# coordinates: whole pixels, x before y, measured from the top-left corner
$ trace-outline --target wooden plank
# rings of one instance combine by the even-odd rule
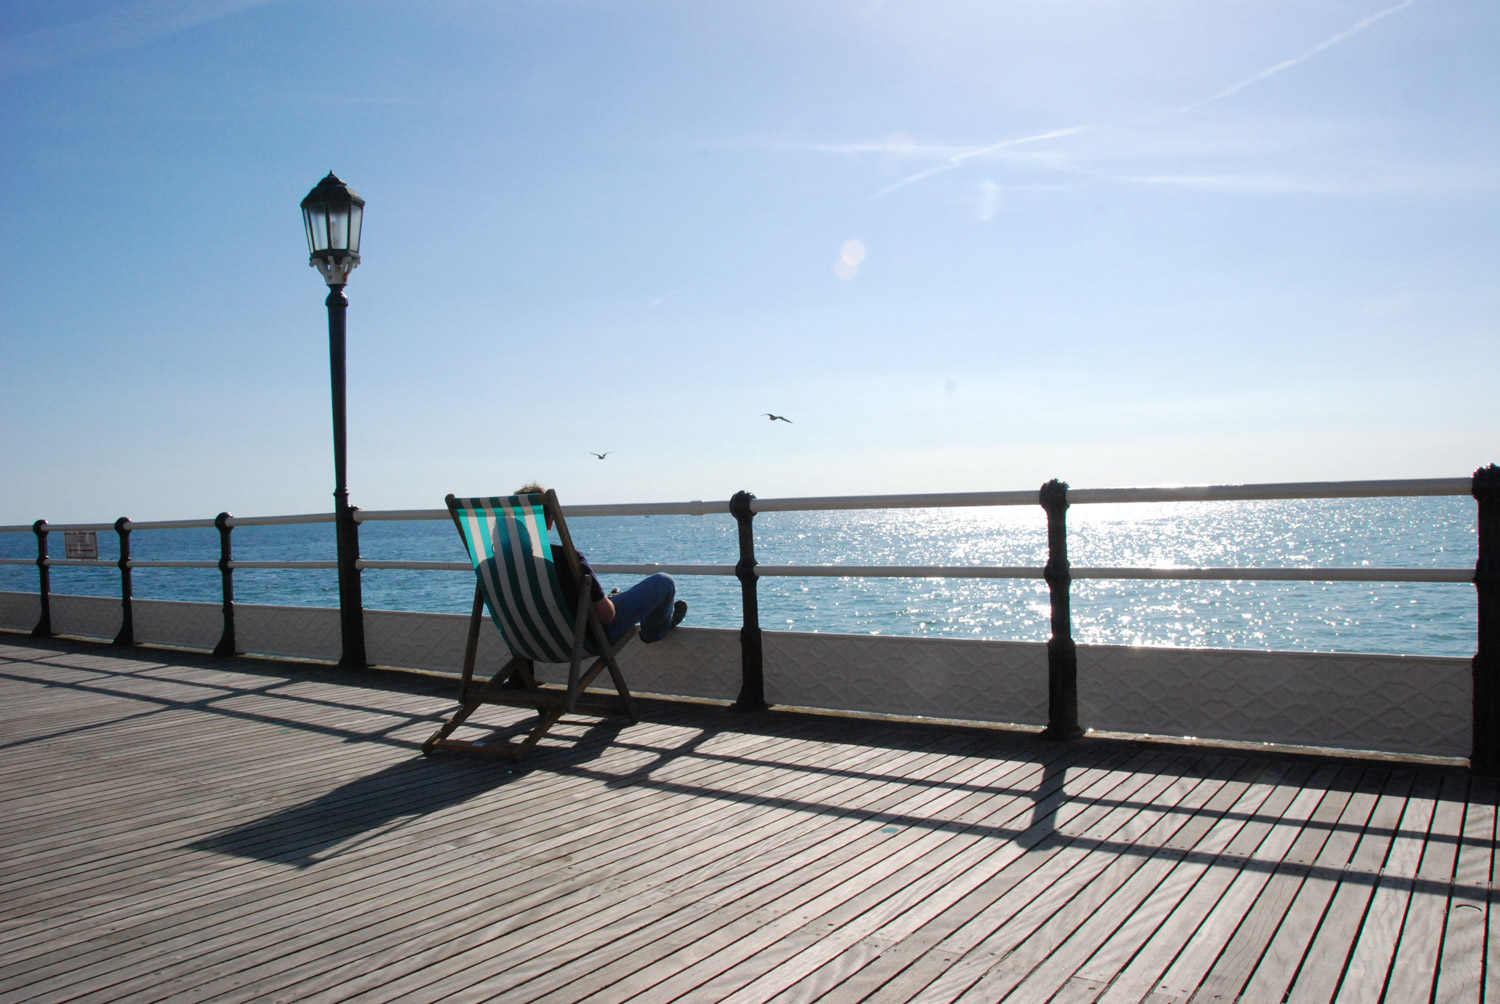
[[[1408,911],[1415,879],[1434,815],[1439,785],[1438,779],[1429,774],[1416,779],[1390,849],[1376,881],[1372,897],[1335,999],[1343,1001],[1360,1001],[1380,998],[1391,974],[1397,942]]]
[[[452,922],[455,918],[455,913],[450,910],[434,922],[436,928],[434,935],[442,945],[452,940]],[[542,888],[535,898],[536,906],[545,906],[550,911],[555,912],[559,907],[558,889],[553,888]],[[391,936],[402,941],[408,941],[412,935],[412,929],[401,923],[399,917]],[[495,899],[492,888],[489,895],[478,896],[481,908],[494,904]],[[367,949],[373,951],[381,946],[375,943],[361,944],[362,951]],[[586,883],[591,890],[590,895],[597,893],[597,881],[591,880]],[[357,938],[364,935],[351,934]]]
[[[1393,843],[1416,775],[1413,771],[1397,770],[1389,773],[1360,839],[1334,890],[1300,964],[1289,981],[1289,990],[1283,999],[1290,1004],[1331,1001],[1339,988],[1373,892],[1375,881]]]
[[[416,760],[413,750],[452,701],[419,688],[399,693],[324,669],[186,660],[58,642],[11,677],[0,667],[0,736],[16,721],[46,727],[0,757],[0,1004],[195,1001],[529,1002],[818,999],[835,1004],[971,999],[1168,1000],[1156,976],[1203,998],[1330,999],[1356,945],[1373,960],[1385,953],[1391,994],[1480,1002],[1497,969],[1487,960],[1495,843],[1494,784],[1444,770],[1116,743],[1046,744],[1022,734],[777,715],[741,717],[698,706],[655,706],[646,722],[617,731],[569,718],[514,773],[493,762]],[[1366,920],[1384,882],[1406,906],[1393,929]],[[1411,832],[1423,809],[1407,789],[1428,786],[1426,832]],[[1338,777],[1298,775],[1334,765]]]
[[[244,915],[236,910],[236,929],[241,929],[247,925],[263,923],[262,918]],[[232,956],[240,955],[240,945],[238,937],[230,937],[226,943],[226,951]],[[204,947],[203,932],[199,930],[190,934],[188,939],[192,945],[201,951]],[[492,885],[486,892],[492,901],[495,890]],[[341,880],[338,885],[341,890],[347,887],[348,882]],[[189,946],[173,944],[168,948],[175,949]],[[162,945],[157,945],[157,951],[163,950]],[[400,906],[408,905],[408,901]],[[508,839],[513,835],[506,835]],[[555,891],[549,889],[549,893]]]
[[[1486,972],[1493,974],[1500,965],[1493,943],[1496,929],[1492,890],[1492,879],[1496,842],[1496,779],[1475,777],[1470,782],[1461,840],[1448,908],[1448,919],[1434,1000],[1438,1004],[1477,1004],[1486,992],[1483,982]],[[1500,999],[1500,995],[1490,993],[1490,999]]]
[[[1183,826],[1221,787],[1220,781],[1203,778],[1199,772],[1205,758],[1197,757],[1136,817],[1127,821],[1102,852],[1111,858],[1104,874],[1068,903],[1067,910],[1088,912],[1105,891],[1128,885],[1155,858],[1155,853],[1142,853],[1138,845],[1159,842]],[[868,965],[851,974],[841,985],[829,987],[819,999],[827,1004],[841,1004],[862,1000],[901,975],[919,956],[935,947],[956,928],[953,907],[967,886],[935,895],[883,925],[866,940],[878,951]],[[1079,944],[1092,941],[1109,912],[1100,907],[1080,923],[1067,940],[1073,943],[1052,953],[1051,963],[1067,954],[1073,958],[1058,975],[1064,982],[1077,966]],[[1041,1001],[1060,991],[1057,983],[1048,982],[1050,975],[1045,965],[1015,993]],[[1115,905],[1117,893],[1110,893],[1109,902]]]
[[[1393,1001],[1430,1000],[1433,994],[1454,887],[1455,868],[1462,835],[1465,800],[1468,787],[1466,775],[1455,771],[1442,777],[1429,831],[1425,835],[1405,917],[1395,949],[1395,957],[1384,991],[1386,999]]]
[[[1217,898],[1208,908],[1187,944],[1158,982],[1157,991],[1185,998],[1194,996],[1210,970],[1221,960],[1229,942],[1253,907],[1271,876],[1280,866],[1329,794],[1328,787],[1337,777],[1337,768],[1324,766],[1302,785],[1296,796],[1278,818],[1270,821],[1269,830],[1254,851],[1220,871],[1221,881],[1233,869],[1237,869]],[[1237,976],[1232,962],[1226,960],[1226,971]],[[1244,975],[1248,977],[1249,966],[1244,966]]]
[[[1263,952],[1248,982],[1239,994],[1247,1000],[1281,1000],[1294,979],[1323,918],[1328,902],[1332,897],[1369,820],[1388,774],[1387,770],[1373,770],[1367,767],[1357,782],[1345,808],[1316,859],[1310,862],[1275,933]]]
[[[745,937],[758,934],[760,924],[775,918],[768,909],[746,899],[735,907],[755,907],[739,915],[744,920],[726,924],[727,916],[719,917],[720,927],[692,931],[691,939],[666,946],[666,951],[651,959],[637,960],[627,956],[588,975],[587,979],[574,984],[579,990],[612,999],[621,994],[655,999],[672,995],[674,986],[693,986],[694,970],[708,975],[731,967],[747,951]],[[979,775],[979,781],[992,787],[991,796],[982,803],[975,803],[975,792],[965,796],[942,816],[954,820],[967,819],[973,823],[1004,823],[1003,805],[1016,805],[1015,812],[1024,812],[1026,777],[1043,774],[1044,765],[1000,762],[987,769],[1002,771],[998,776]],[[937,808],[930,803],[923,808],[931,814]],[[560,992],[555,997],[569,1000]],[[889,827],[881,827],[882,837]]]
[[[1331,840],[1348,810],[1364,768],[1358,765],[1345,765],[1334,777],[1307,826],[1303,828],[1267,879],[1262,890],[1217,959],[1199,981],[1192,999],[1193,1004],[1239,999],[1261,962],[1311,870],[1321,868],[1337,872],[1347,860],[1348,849]],[[1348,845],[1352,848],[1352,833]]]
[[[732,903],[738,918],[726,925],[722,917],[705,916],[696,927],[691,941],[672,946],[672,951],[648,973],[635,978],[647,980],[653,997],[671,995],[673,987],[691,988],[752,958],[766,945],[774,943],[782,928],[796,929],[817,919],[818,910],[808,905],[817,894],[827,901],[833,898],[837,884],[866,869],[867,865],[823,872],[826,877],[817,886],[801,880],[795,872],[782,875],[774,884]],[[864,859],[890,864],[892,851],[903,854],[922,831],[911,827],[899,827],[894,835],[884,832],[891,827],[867,830],[854,849]],[[1025,792],[1014,790],[1018,780],[1013,777],[1005,780],[993,799],[996,806],[1015,805],[1014,812],[1022,814],[1030,803]],[[1008,765],[1039,774],[1042,765]],[[995,822],[994,813],[983,813],[980,818]],[[664,971],[668,976],[667,982],[658,984]],[[725,901],[720,910],[731,905]]]
[[[1191,754],[1177,753],[1139,771],[1108,798],[1095,804],[1102,811],[1092,823],[1076,823],[1056,838],[1063,844],[1051,862],[1039,870],[1038,880],[1047,885],[1007,927],[1003,937],[1010,947],[1001,953],[992,934],[986,949],[1003,957],[1005,967],[990,970],[994,977],[983,993],[996,999],[1007,986],[1019,981],[1097,906],[1092,897],[1106,898],[1114,886],[1100,876],[1113,860],[1105,847],[1128,847],[1131,823],[1145,830],[1162,814],[1156,806],[1177,779],[1177,773],[1195,758]],[[754,995],[775,1000],[821,999],[834,986],[850,977],[876,956],[882,943],[861,944],[884,924],[919,906],[928,891],[920,887],[889,898],[873,909],[856,898],[825,917],[835,930],[808,942],[787,962],[741,989],[740,996]],[[1020,950],[1028,944],[1041,950],[1034,957]]]
[[[519,966],[508,966],[503,974],[481,958],[468,971],[443,982],[423,987],[421,1000],[441,998],[466,986],[511,987],[543,977],[568,980],[580,974],[562,971],[563,964],[583,959],[592,964],[608,959],[601,953],[604,941],[615,946],[609,950],[624,953],[641,944],[653,944],[672,934],[674,947],[681,945],[701,953],[704,948],[719,948],[698,968],[721,969],[726,952],[755,954],[755,937],[764,937],[767,926],[797,910],[852,872],[860,873],[877,861],[889,867],[899,863],[899,856],[908,853],[919,832],[907,827],[887,835],[889,812],[850,819],[847,841],[834,847],[827,839],[815,839],[769,874],[751,862],[743,874],[726,876],[733,883],[710,888],[711,896],[700,900],[698,909],[684,912],[678,903],[667,901],[628,912],[629,929],[601,927],[588,918],[590,929],[601,933],[599,939],[581,942],[575,930],[567,949]],[[924,803],[961,797],[961,792],[945,794],[929,792],[916,796]],[[684,926],[673,927],[665,922],[668,917]],[[410,999],[410,991],[402,991],[401,1000]]]
[[[1178,864],[1157,894],[1147,901],[1131,922],[1154,927],[1126,966],[1113,978],[1101,1001],[1137,1001],[1158,988],[1157,984],[1190,939],[1205,914],[1237,872],[1237,862],[1252,853],[1270,830],[1272,823],[1297,796],[1297,787],[1313,773],[1313,766],[1299,762],[1280,765],[1277,772],[1252,785],[1245,798]],[[1094,970],[1080,970],[1080,975],[1094,977]]]

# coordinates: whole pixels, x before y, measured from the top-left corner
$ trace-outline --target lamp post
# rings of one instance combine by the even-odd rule
[[[355,508],[349,505],[346,473],[345,316],[348,301],[343,291],[350,273],[358,264],[364,200],[331,172],[300,203],[310,251],[310,265],[320,270],[329,288],[326,304],[328,312],[335,472],[335,515],[342,644],[341,668],[366,668],[367,662],[364,637],[361,586],[358,566],[359,548]]]

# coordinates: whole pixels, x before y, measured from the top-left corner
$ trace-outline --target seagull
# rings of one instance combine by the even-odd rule
[[[771,421],[775,421],[779,420],[791,424],[791,420],[779,415],[768,413],[761,413],[764,415]]]
[[[597,453],[590,451],[592,455],[596,457],[597,459],[602,460],[614,451],[607,451],[604,453]]]

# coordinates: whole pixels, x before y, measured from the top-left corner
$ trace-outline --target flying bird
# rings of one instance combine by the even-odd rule
[[[602,460],[614,451],[607,451],[603,453],[597,453],[590,451],[592,455],[596,457],[597,459]]]
[[[764,415],[771,421],[776,421],[778,420],[792,424],[791,420],[782,416],[769,413],[761,413]]]

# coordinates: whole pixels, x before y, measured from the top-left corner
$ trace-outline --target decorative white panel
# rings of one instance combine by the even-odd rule
[[[342,657],[342,644],[338,608],[279,607],[236,604],[236,647],[241,653],[299,658],[336,662]]]
[[[166,645],[212,651],[217,645],[222,634],[223,624],[222,604],[176,601],[137,600],[133,602],[134,639],[140,644]]]
[[[1469,659],[1452,658],[1079,645],[1079,719],[1085,729],[1454,756],[1467,755],[1471,740],[1471,673]],[[771,704],[1041,726],[1047,720],[1047,669],[1045,644],[781,632],[763,633],[766,697]],[[634,692],[733,701],[740,691],[739,630],[683,627],[657,645],[630,644],[620,662]],[[366,611],[367,653],[372,664],[454,673],[461,671],[468,619],[461,615]],[[239,605],[236,609],[238,647],[242,652],[334,662],[342,653],[337,609]],[[222,630],[219,604],[136,601],[134,614],[138,642],[205,649],[214,648]],[[120,605],[116,598],[53,596],[53,626],[57,633],[112,640],[119,629]],[[0,628],[30,632],[40,613],[36,594],[0,591]],[[482,625],[477,673],[487,678],[509,657],[489,620]],[[563,667],[542,667],[541,677],[560,683]]]
[[[678,627],[661,641],[647,646],[635,640],[622,651],[619,659],[622,671],[633,692],[733,701],[740,695],[741,661],[738,630]]]
[[[1466,756],[1470,748],[1472,684],[1469,660],[1456,658],[1098,646],[1079,646],[1080,723],[1087,727],[1112,731],[1458,756]]]
[[[113,640],[119,632],[122,620],[122,602],[117,598],[65,595],[53,594],[50,601],[52,630],[55,634],[100,639]]]
[[[40,599],[37,594],[5,591],[0,593],[0,629],[29,632],[35,627],[40,615]]]
[[[1047,673],[1045,644],[948,639],[779,632],[764,632],[766,697],[769,702],[819,708],[1019,724],[1044,725],[1047,717]]]
[[[365,613],[365,626],[367,658],[372,665],[420,669],[461,674],[470,617],[463,615],[370,610]],[[486,617],[481,627],[476,664],[476,677],[493,676],[510,656],[497,630]]]

